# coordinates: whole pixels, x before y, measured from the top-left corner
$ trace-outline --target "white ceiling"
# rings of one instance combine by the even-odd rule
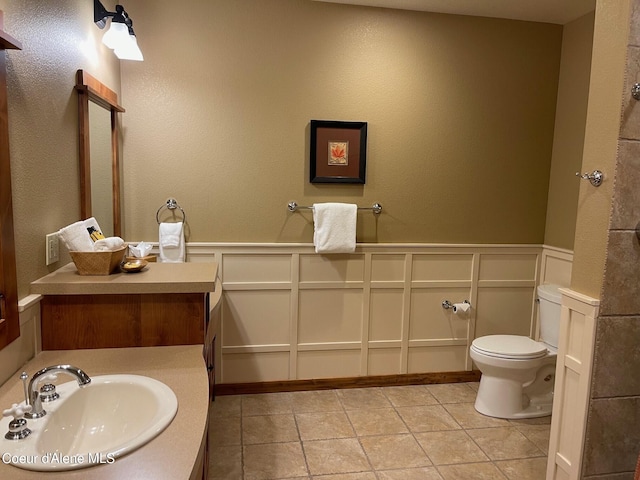
[[[589,12],[594,10],[596,0],[315,0],[326,2],[421,11],[465,15],[492,17],[559,24],[563,25],[584,15]]]

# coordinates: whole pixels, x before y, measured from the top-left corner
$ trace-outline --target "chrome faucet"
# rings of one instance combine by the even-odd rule
[[[26,403],[32,407],[30,412],[24,414],[25,418],[34,419],[43,417],[47,413],[43,408],[42,403],[38,389],[39,383],[46,378],[50,374],[64,373],[75,377],[80,387],[87,385],[91,382],[91,378],[82,370],[76,367],[69,365],[57,365],[44,368],[35,373],[29,383],[27,390],[28,397]]]

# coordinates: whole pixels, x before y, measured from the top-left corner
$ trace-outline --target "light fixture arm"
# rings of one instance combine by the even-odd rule
[[[122,5],[116,5],[116,12],[109,12],[99,0],[94,0],[94,22],[99,28],[103,29],[106,25],[108,18],[111,18],[112,22],[123,23],[128,27],[130,35],[135,35],[132,25],[133,23],[130,17],[124,9]]]
[[[101,29],[105,28],[107,19],[114,16],[116,12],[108,12],[99,0],[94,0],[94,23]]]

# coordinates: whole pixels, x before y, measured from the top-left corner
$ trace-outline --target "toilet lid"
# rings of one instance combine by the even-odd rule
[[[472,346],[478,351],[487,355],[506,358],[528,359],[541,357],[547,354],[547,348],[543,343],[534,341],[528,337],[512,335],[493,335],[477,338],[472,342]]]

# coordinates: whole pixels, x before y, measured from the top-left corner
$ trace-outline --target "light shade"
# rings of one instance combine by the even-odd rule
[[[111,25],[109,29],[103,37],[102,42],[109,48],[114,50],[122,45],[124,45],[129,42],[129,30],[127,26],[123,23],[115,22],[112,19]]]
[[[100,0],[94,0],[94,22],[101,29],[105,27],[108,19],[111,18],[111,25],[108,31],[104,35],[102,40],[103,44],[109,48],[114,50],[115,55],[122,60],[131,60],[142,61],[143,57],[142,53],[138,45],[133,28],[133,22],[121,5],[116,5],[116,12],[108,12],[101,3]]]
[[[115,55],[122,60],[128,60],[143,61],[143,55],[137,43],[136,36],[128,34],[128,40],[118,45],[114,50]]]

